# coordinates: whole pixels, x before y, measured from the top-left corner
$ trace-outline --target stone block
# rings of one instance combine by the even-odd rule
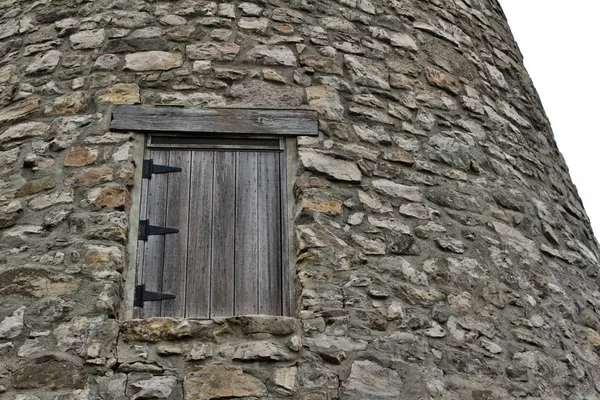
[[[141,71],[165,71],[180,67],[183,62],[183,57],[181,53],[175,53],[160,51],[148,51],[139,53],[127,54],[125,57],[125,63],[124,70]]]
[[[102,90],[96,93],[97,98],[100,103],[129,104],[135,104],[140,103],[140,98],[139,87],[137,84],[119,83],[109,88]]]
[[[187,370],[184,388],[186,399],[193,400],[206,400],[237,397],[259,397],[266,396],[268,392],[265,385],[262,381],[255,377],[246,373],[239,367],[220,364],[211,364],[196,368],[191,368]]]
[[[18,267],[6,270],[0,273],[0,290],[3,294],[3,296],[16,295],[39,298],[45,296],[50,296],[73,295],[78,289],[82,280],[65,274],[57,273],[41,268]]]
[[[41,178],[26,182],[19,190],[16,195],[18,197],[23,197],[32,195],[40,192],[45,190],[52,189],[56,187],[56,185],[52,177],[48,176]]]
[[[49,356],[37,359],[13,372],[11,381],[13,388],[26,389],[42,388],[51,389],[60,389],[64,388],[79,389],[83,389],[86,385],[86,379],[84,371],[80,366],[68,361],[60,360]]]
[[[73,167],[78,166],[82,166],[92,164],[97,160],[98,156],[98,150],[85,147],[74,147],[69,150],[64,160],[64,165]]]
[[[39,110],[40,108],[40,99],[36,97],[29,97],[29,98],[19,101],[13,103],[1,109],[0,110],[0,123],[2,123],[17,120],[29,115]]]

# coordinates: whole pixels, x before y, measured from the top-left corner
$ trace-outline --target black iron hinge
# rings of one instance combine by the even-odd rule
[[[138,240],[147,241],[149,236],[154,235],[161,235],[177,233],[179,232],[179,229],[174,228],[170,228],[155,226],[149,224],[149,220],[139,220]]]
[[[147,179],[151,179],[153,174],[163,174],[176,172],[180,172],[183,170],[179,167],[174,167],[154,164],[153,159],[143,160],[142,178]]]
[[[134,295],[134,307],[144,307],[144,302],[153,301],[158,301],[171,300],[176,298],[176,295],[156,292],[146,291],[145,288],[145,284],[140,285],[136,285]]]

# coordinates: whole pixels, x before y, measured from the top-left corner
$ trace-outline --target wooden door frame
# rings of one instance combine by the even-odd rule
[[[282,146],[280,161],[281,178],[280,182],[281,198],[281,265],[282,273],[281,277],[282,291],[282,315],[296,317],[296,290],[294,286],[295,276],[295,243],[293,239],[293,220],[295,200],[293,193],[293,187],[295,183],[297,174],[297,141],[295,137],[281,137],[267,136],[267,137],[279,140]],[[129,214],[130,223],[129,238],[127,249],[129,257],[127,270],[125,271],[124,294],[124,302],[121,308],[121,313],[125,320],[142,318],[141,309],[133,307],[133,294],[135,285],[140,284],[140,272],[137,265],[137,254],[139,246],[138,239],[138,224],[141,214],[141,205],[144,187],[141,166],[146,154],[149,149],[148,145],[153,134],[146,135],[135,135],[134,146],[134,161],[136,166],[135,181],[131,191],[132,205]],[[182,134],[172,134],[176,136],[185,136]]]
[[[267,135],[285,138],[285,173],[286,182],[281,183],[287,189],[282,199],[282,204],[286,210],[282,223],[282,231],[287,233],[286,244],[283,248],[283,253],[287,252],[287,263],[284,259],[283,267],[289,269],[285,274],[284,297],[287,301],[287,311],[290,316],[297,316],[295,277],[296,257],[294,234],[294,215],[295,201],[293,189],[297,176],[297,136],[319,136],[318,111],[308,109],[296,110],[283,109],[199,108],[169,107],[129,105],[114,105],[108,110],[107,121],[110,130],[140,133],[132,135],[132,141],[134,145],[133,158],[136,165],[134,183],[131,193],[132,203],[129,214],[130,222],[127,250],[128,256],[128,267],[124,272],[124,293],[120,311],[121,317],[125,319],[135,319],[133,303],[134,286],[136,281],[136,262],[138,227],[140,211],[142,167],[146,146],[145,133],[160,131],[192,134],[213,133],[248,135]]]

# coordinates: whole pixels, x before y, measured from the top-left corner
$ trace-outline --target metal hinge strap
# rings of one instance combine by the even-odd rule
[[[147,160],[143,160],[142,178],[147,179],[151,179],[153,174],[163,174],[176,172],[180,172],[183,170],[179,167],[174,167],[154,164],[153,159],[149,159]]]
[[[170,228],[155,226],[149,224],[149,220],[139,220],[138,240],[147,241],[149,236],[154,235],[161,235],[177,233],[179,232],[179,229],[174,228]]]
[[[151,301],[156,301],[171,300],[176,298],[176,295],[156,292],[146,291],[145,288],[145,284],[140,285],[136,285],[134,295],[134,307],[144,307],[144,302]]]

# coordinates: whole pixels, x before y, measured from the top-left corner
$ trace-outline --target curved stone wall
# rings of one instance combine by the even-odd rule
[[[249,2],[106,0],[0,0],[0,297],[0,391],[5,399],[210,399],[237,397],[251,399],[600,399],[600,294],[597,283],[599,250],[588,220],[498,3],[494,0],[268,0]],[[293,318],[252,316],[206,321],[160,319],[124,321],[124,300],[133,282],[128,244],[131,200],[139,189],[135,163],[142,151],[138,134],[111,132],[108,127],[111,103],[201,107],[311,108],[320,112],[320,137],[298,139],[295,217],[297,310]]]

